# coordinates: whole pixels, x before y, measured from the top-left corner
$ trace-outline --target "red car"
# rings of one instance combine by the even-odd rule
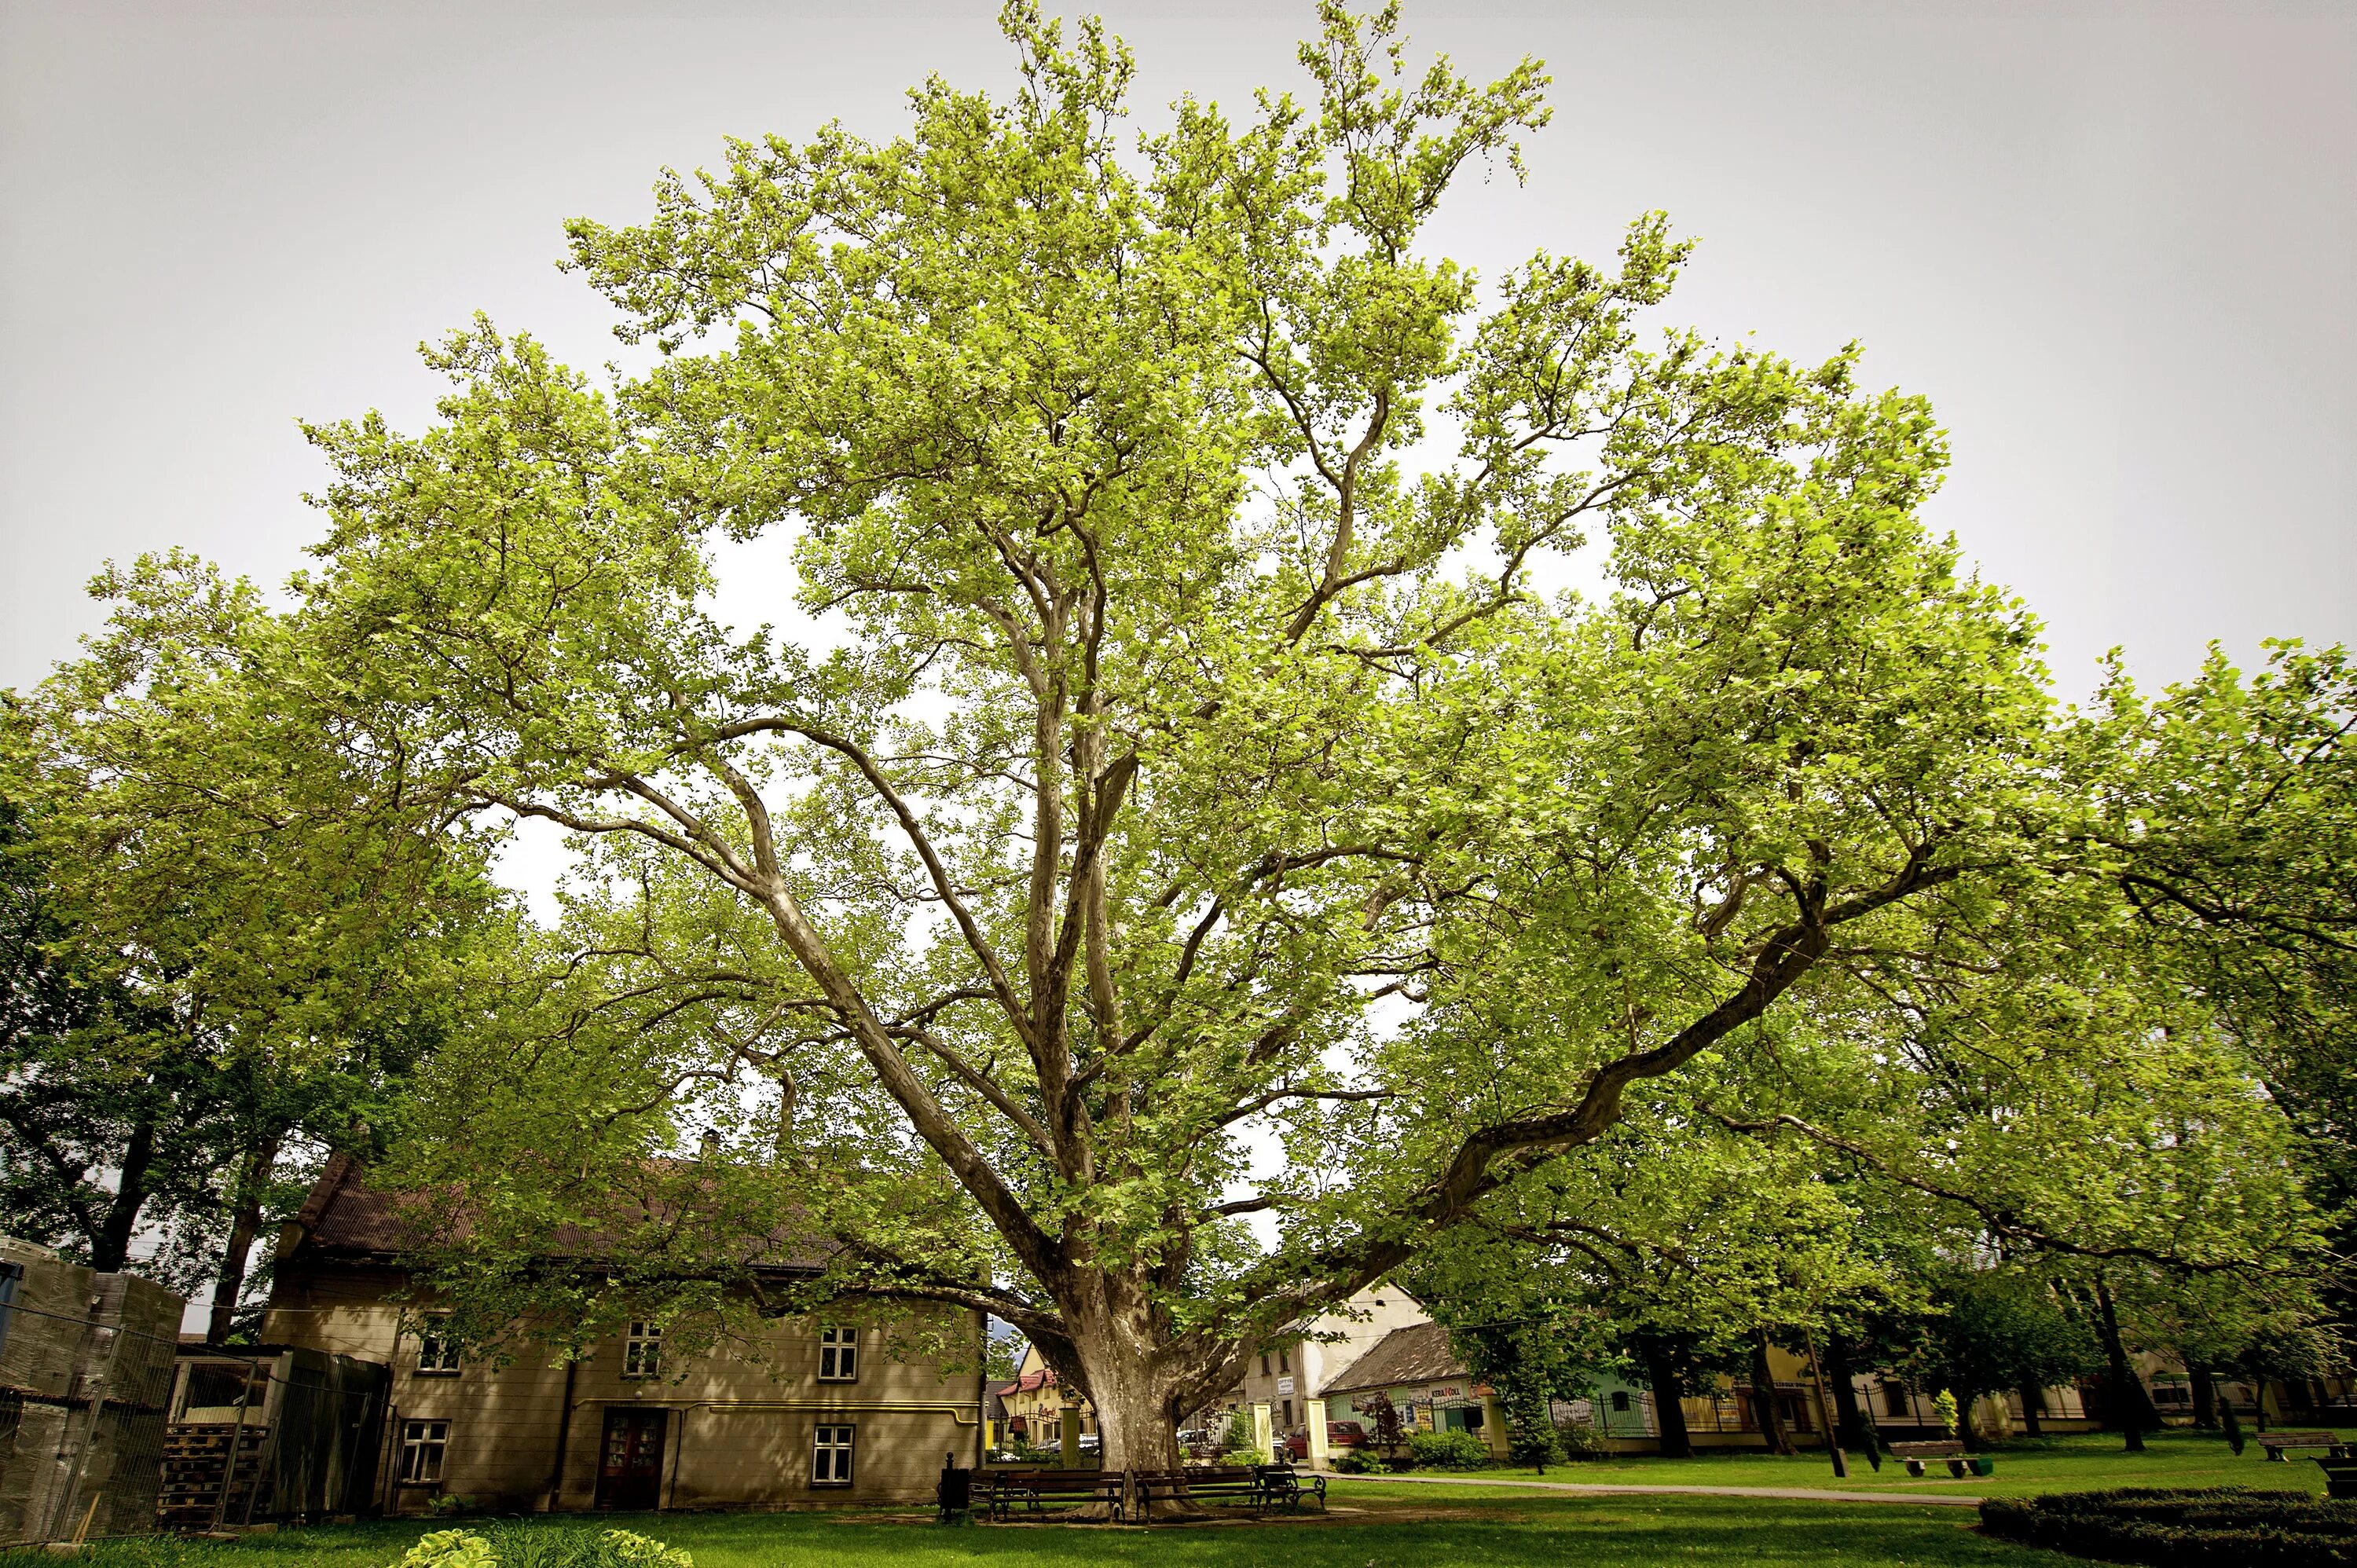
[[[1368,1441],[1361,1423],[1354,1421],[1340,1421],[1327,1423],[1329,1451],[1361,1445]],[[1284,1447],[1287,1455],[1296,1463],[1307,1460],[1308,1448],[1308,1428],[1305,1425],[1296,1427],[1285,1439]]]

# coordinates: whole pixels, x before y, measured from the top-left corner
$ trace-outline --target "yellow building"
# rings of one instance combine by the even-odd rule
[[[1035,1347],[1026,1345],[1015,1379],[993,1390],[1002,1429],[1002,1443],[1011,1446],[1018,1438],[1036,1448],[1055,1448],[1060,1442],[1061,1412],[1069,1403],[1076,1404],[1081,1413],[1081,1431],[1084,1435],[1098,1432],[1093,1408],[1084,1397],[1069,1397],[1060,1384],[1056,1371],[1046,1364]]]

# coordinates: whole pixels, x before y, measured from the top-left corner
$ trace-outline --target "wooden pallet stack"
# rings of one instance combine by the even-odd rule
[[[175,1423],[167,1430],[162,1455],[162,1487],[158,1501],[158,1523],[167,1529],[207,1529],[218,1517],[230,1525],[239,1523],[251,1514],[267,1511],[267,1499],[254,1495],[262,1481],[262,1457],[269,1429],[252,1423],[240,1428],[230,1423]],[[234,1471],[227,1464],[232,1442],[237,1445]],[[228,1492],[226,1509],[221,1508],[226,1471]]]

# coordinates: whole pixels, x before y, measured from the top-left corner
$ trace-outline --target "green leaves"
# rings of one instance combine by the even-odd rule
[[[485,1025],[418,1115],[418,1184],[452,1184],[473,1151],[502,1151],[476,1231],[511,1271],[554,1228],[650,1181],[698,1223],[644,1239],[649,1257],[711,1290],[786,1231],[825,1250],[825,1285],[998,1312],[1072,1369],[1171,1403],[1217,1391],[1238,1353],[1462,1228],[1614,1216],[1644,1244],[1737,1259],[1695,1273],[1796,1322],[1876,1287],[1828,1165],[1925,1195],[1969,1175],[1992,1234],[2118,1236],[2162,1213],[2174,1245],[2223,1248],[2203,1172],[2305,1235],[2257,1099],[2199,1116],[2168,1085],[2237,1093],[2237,1063],[2119,947],[2121,882],[2096,877],[2094,765],[2051,713],[2030,618],[1921,524],[1948,452],[1922,400],[1859,387],[1854,348],[1816,367],[1652,327],[1691,244],[1648,213],[1607,268],[1541,252],[1490,286],[1416,242],[1452,181],[1545,122],[1535,62],[1487,85],[1406,63],[1397,17],[1321,6],[1304,102],[1265,93],[1240,118],[1184,100],[1163,130],[1122,141],[1130,57],[1092,22],[1069,35],[1021,4],[1002,14],[1024,83],[1007,101],[926,82],[899,138],[731,142],[717,170],[662,176],[643,225],[571,224],[572,263],[662,359],[594,384],[479,320],[430,356],[456,384],[433,430],[403,436],[372,417],[312,431],[339,474],[287,678],[445,823],[533,816],[579,835],[564,922],[530,939],[513,975],[469,977]],[[714,611],[722,544],[791,553],[798,618],[743,632]],[[1595,537],[1609,556],[1600,601],[1537,602],[1534,568]],[[2088,1197],[2011,1179],[2046,1139]],[[726,1155],[660,1180],[710,1130]],[[1743,1230],[1737,1210],[1763,1190],[1777,1225]],[[1793,1265],[1760,1286],[1738,1262]]]

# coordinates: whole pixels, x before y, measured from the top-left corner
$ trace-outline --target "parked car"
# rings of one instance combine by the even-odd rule
[[[1354,1421],[1339,1421],[1327,1423],[1327,1440],[1329,1450],[1363,1445],[1368,1440],[1361,1423]],[[1286,1454],[1296,1463],[1306,1461],[1308,1454],[1308,1427],[1301,1424],[1286,1435],[1283,1445]]]

